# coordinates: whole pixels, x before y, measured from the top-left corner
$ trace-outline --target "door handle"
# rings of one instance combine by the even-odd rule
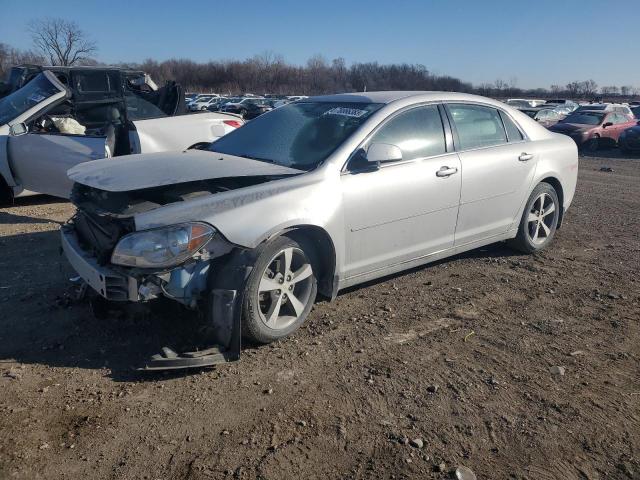
[[[524,152],[518,157],[519,161],[527,161],[531,160],[534,156],[533,154],[529,154]]]
[[[441,177],[448,177],[458,172],[458,169],[455,167],[442,166],[437,172],[436,170],[436,176]]]

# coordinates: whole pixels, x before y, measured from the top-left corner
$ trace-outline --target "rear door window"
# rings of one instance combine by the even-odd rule
[[[458,149],[465,150],[499,145],[507,143],[507,135],[499,111],[494,108],[479,105],[457,104],[449,104],[448,107],[457,132],[458,140]]]
[[[394,117],[386,123],[374,134],[369,143],[384,143],[398,146],[402,151],[404,160],[409,160],[428,157],[442,154],[446,152],[443,124],[437,106],[423,106],[413,108]]]

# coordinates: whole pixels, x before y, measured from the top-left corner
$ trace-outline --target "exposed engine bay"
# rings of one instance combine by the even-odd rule
[[[260,175],[262,176],[248,176],[219,178],[208,180],[202,180],[142,189],[133,191],[115,192],[106,191],[76,183],[71,194],[71,201],[81,209],[96,213],[107,213],[116,218],[129,216],[155,209],[171,203],[188,201],[200,197],[260,184],[279,179],[285,177],[280,175],[274,176]]]

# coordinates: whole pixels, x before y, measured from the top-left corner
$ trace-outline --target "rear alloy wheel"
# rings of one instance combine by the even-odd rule
[[[532,253],[546,248],[551,242],[555,234],[559,217],[560,207],[556,191],[550,184],[544,183],[540,183],[534,190],[528,200],[521,220],[516,238],[509,242],[515,248],[526,253]]]
[[[317,291],[317,284],[310,259],[298,243],[288,237],[279,237],[265,246],[258,256],[245,290],[242,320],[243,324],[243,335],[252,341],[260,343],[268,343],[289,335],[304,323],[314,303]]]

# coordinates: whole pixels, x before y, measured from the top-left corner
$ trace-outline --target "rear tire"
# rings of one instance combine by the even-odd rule
[[[317,292],[317,281],[312,268],[311,252],[305,252],[304,247],[293,239],[283,236],[266,243],[257,253],[254,267],[245,285],[242,313],[242,332],[244,337],[253,342],[266,344],[284,338],[299,328],[307,318],[313,306]]]
[[[555,189],[549,184],[544,182],[537,185],[528,199],[523,212],[516,237],[508,242],[512,248],[516,249],[525,253],[534,253],[542,250],[548,246],[552,241],[556,231],[561,207]]]

